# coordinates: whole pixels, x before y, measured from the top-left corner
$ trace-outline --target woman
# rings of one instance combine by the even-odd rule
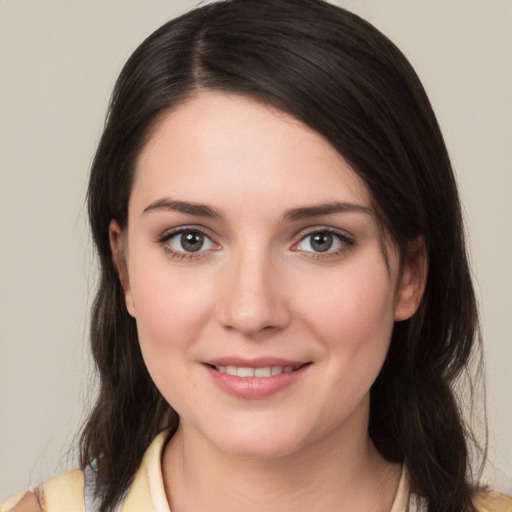
[[[361,18],[318,0],[234,0],[201,7],[161,27],[133,53],[116,84],[106,127],[93,164],[89,189],[89,216],[103,271],[91,323],[92,348],[101,378],[100,396],[81,436],[81,469],[61,475],[4,506],[20,510],[179,510],[464,511],[512,510],[509,498],[481,491],[467,479],[471,440],[452,389],[478,343],[478,318],[465,252],[459,201],[447,153],[429,102],[412,68],[394,45]]]

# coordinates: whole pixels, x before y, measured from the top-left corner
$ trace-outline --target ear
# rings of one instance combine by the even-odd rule
[[[130,315],[135,318],[135,309],[132,296],[128,272],[126,260],[125,249],[126,244],[125,235],[115,220],[111,220],[109,227],[109,237],[111,250],[113,258],[124,293],[126,307]]]
[[[417,239],[409,243],[407,249],[402,266],[397,286],[395,305],[395,321],[399,321],[408,319],[415,313],[418,308],[422,298],[426,284],[428,269],[428,261],[425,244],[423,237],[418,237]]]

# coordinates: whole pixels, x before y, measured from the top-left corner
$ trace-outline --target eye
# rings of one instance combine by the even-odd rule
[[[195,229],[180,229],[182,230],[172,232],[166,235],[161,242],[166,244],[172,253],[196,253],[214,248],[216,246],[212,240],[207,235],[200,231]]]
[[[354,245],[354,242],[349,238],[343,234],[327,230],[317,230],[306,235],[295,245],[294,249],[300,251],[318,253],[337,253],[350,246]]]

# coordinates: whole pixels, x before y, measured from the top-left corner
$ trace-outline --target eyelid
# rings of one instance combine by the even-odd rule
[[[196,225],[184,225],[168,229],[156,237],[156,242],[162,246],[167,253],[171,256],[181,260],[194,259],[205,257],[209,252],[217,250],[221,247],[216,241],[214,237],[210,234],[209,230]],[[194,232],[199,233],[209,240],[213,247],[203,250],[199,250],[195,252],[189,252],[176,250],[170,247],[168,243],[173,237],[188,232]]]
[[[332,226],[322,225],[316,225],[312,226],[308,226],[307,228],[303,228],[297,231],[292,237],[299,240],[299,241],[312,234],[321,233],[329,233],[340,237],[344,239],[350,240],[354,240],[356,238],[350,232],[344,229],[338,228]]]
[[[336,256],[346,251],[355,245],[356,245],[356,241],[353,235],[344,230],[328,226],[312,226],[298,232],[295,236],[298,240],[292,244],[291,250],[294,251],[300,252],[312,258],[326,258]],[[333,251],[318,252],[314,251],[305,251],[298,249],[298,245],[308,237],[320,233],[327,233],[337,238],[342,245],[342,247]]]

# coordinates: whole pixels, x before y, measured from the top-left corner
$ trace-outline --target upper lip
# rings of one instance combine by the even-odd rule
[[[248,358],[227,356],[203,361],[204,364],[215,366],[230,366],[250,368],[262,368],[276,366],[274,367],[298,366],[306,364],[310,361],[302,361],[287,359],[276,357],[266,357]]]

